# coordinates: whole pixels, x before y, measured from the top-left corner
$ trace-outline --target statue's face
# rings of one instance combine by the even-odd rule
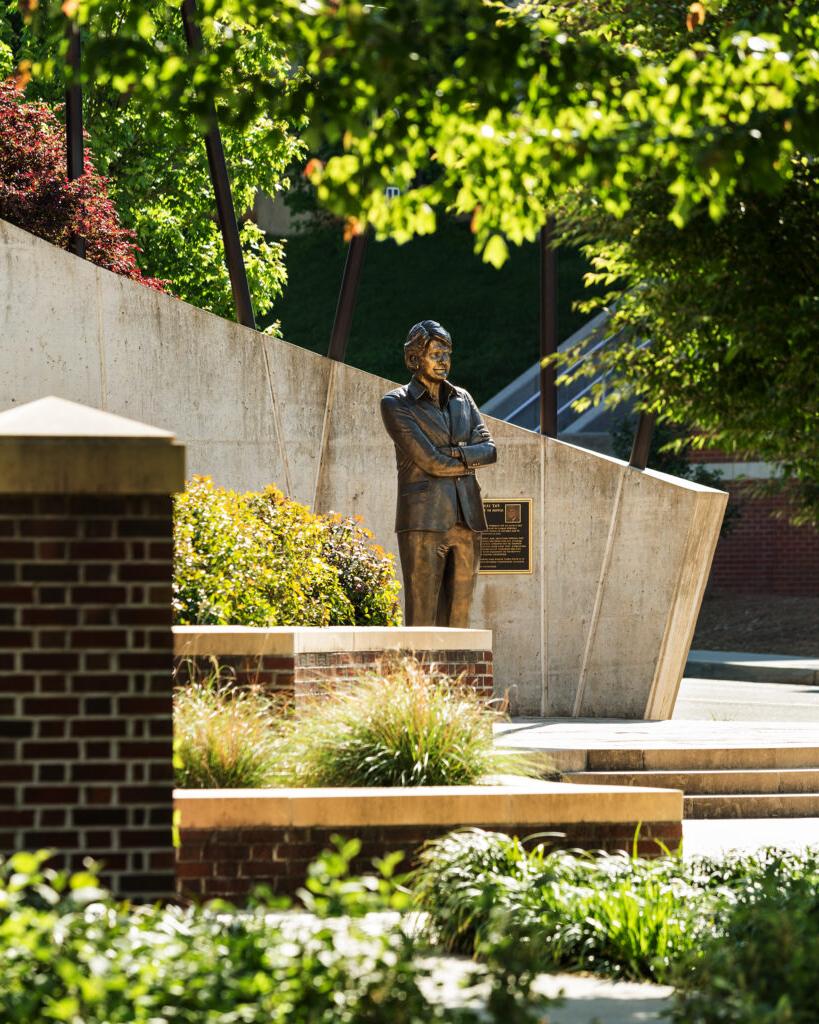
[[[439,383],[447,378],[451,365],[451,348],[435,338],[426,348],[424,352],[418,359],[418,368],[416,372],[417,377],[423,382]]]

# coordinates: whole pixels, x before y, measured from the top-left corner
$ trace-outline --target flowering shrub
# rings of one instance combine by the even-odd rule
[[[352,519],[336,515],[328,517],[322,553],[323,557],[337,569],[341,583],[354,608],[356,625],[375,625],[394,624],[397,613],[399,584],[395,577],[392,557],[387,555],[379,545],[372,543],[373,534],[363,526],[359,517]]]
[[[310,625],[399,624],[400,616],[392,558],[368,543],[369,535],[359,524],[313,514],[307,507],[290,500],[272,485],[261,492],[239,493],[215,486],[209,477],[195,477],[175,502],[174,611],[179,624]]]
[[[67,179],[65,130],[52,109],[44,103],[26,101],[12,80],[0,82],[0,218],[64,248],[73,234],[86,240],[86,256],[93,263],[160,291],[166,290],[162,281],[144,276],[136,260],[137,247],[133,233],[122,226],[108,192],[108,181],[96,172],[91,156],[86,148],[83,176],[73,181]]]

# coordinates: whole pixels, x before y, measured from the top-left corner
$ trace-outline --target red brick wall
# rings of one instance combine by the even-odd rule
[[[451,832],[452,826],[429,826],[407,825],[343,829],[320,827],[294,827],[223,829],[181,829],[181,847],[177,851],[177,883],[180,896],[195,899],[220,897],[238,901],[262,883],[277,893],[291,894],[305,882],[307,866],[321,851],[332,847],[333,834],[354,835],[362,840],[361,852],[352,869],[358,872],[372,871],[371,859],[399,849],[408,854],[402,868],[411,866],[412,856],[426,840]],[[493,830],[524,837],[544,832],[564,834],[549,840],[557,848],[603,849],[611,852],[623,850],[631,852],[637,823],[582,823],[562,824],[549,822],[540,826],[528,825],[489,826]],[[663,851],[654,840],[660,840],[668,849],[675,850],[682,840],[682,823],[678,821],[645,823],[640,828],[638,851],[644,857],[658,857]]]
[[[725,485],[741,509],[741,515],[730,533],[718,542],[709,583],[712,590],[718,592],[819,596],[819,531],[810,526],[792,526],[783,518],[774,518],[774,512],[787,514],[789,507],[786,496],[756,497],[748,493],[754,484],[737,482]]]
[[[386,668],[402,654],[388,651],[342,652],[297,655],[293,657],[268,655],[256,656],[218,656],[218,664],[241,685],[257,685],[286,697],[298,698],[312,695],[328,685],[356,678],[380,665]],[[491,651],[450,650],[403,652],[428,665],[432,670],[454,676],[464,673],[464,683],[482,697],[490,700],[493,695],[493,664]],[[184,683],[192,675],[202,678],[213,670],[212,660],[207,657],[200,656],[192,659],[178,658],[176,673],[177,682]]]
[[[151,496],[0,496],[0,852],[54,847],[57,862],[78,869],[87,855],[104,862],[104,878],[117,894],[146,898],[171,894],[174,884],[171,833],[172,799],[171,611],[172,543],[170,498]]]

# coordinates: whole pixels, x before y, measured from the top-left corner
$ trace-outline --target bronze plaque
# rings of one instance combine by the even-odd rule
[[[488,526],[481,538],[481,557],[480,572],[490,574],[532,573],[532,499],[525,498],[484,500],[483,504]]]

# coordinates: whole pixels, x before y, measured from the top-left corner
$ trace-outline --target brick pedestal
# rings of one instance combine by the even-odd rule
[[[77,870],[88,856],[103,862],[103,879],[117,894],[143,898],[165,897],[173,892],[172,803],[171,602],[172,522],[170,491],[184,486],[184,452],[166,432],[50,398],[0,415],[0,556],[0,851],[7,854],[16,850],[55,849],[54,863]]]
[[[180,685],[192,678],[206,678],[217,665],[239,686],[261,686],[272,693],[298,701],[339,686],[349,685],[366,673],[390,669],[401,657],[414,657],[433,671],[460,678],[462,683],[487,700],[493,697],[492,635],[490,630],[432,627],[287,627],[175,626],[176,680]]]
[[[478,696],[487,700],[493,698],[493,663],[491,650],[458,649],[417,650],[408,648],[392,650],[382,648],[357,652],[331,651],[319,653],[259,654],[222,654],[176,657],[176,681],[179,686],[192,679],[204,679],[214,671],[216,662],[226,677],[240,686],[260,686],[270,693],[299,702],[340,686],[350,685],[358,678],[376,671],[387,672],[405,657],[415,658],[433,672],[456,678]],[[327,643],[331,645],[333,629],[330,629]]]

